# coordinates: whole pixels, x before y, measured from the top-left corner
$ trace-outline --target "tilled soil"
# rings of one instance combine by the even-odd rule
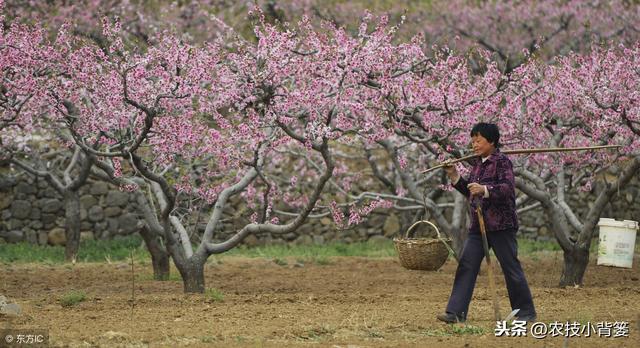
[[[540,253],[521,259],[533,293],[540,323],[579,322],[583,328],[589,323],[595,326],[600,322],[629,322],[629,337],[608,338],[594,333],[589,337],[569,337],[561,336],[536,339],[527,331],[527,337],[496,337],[491,298],[486,273],[482,270],[477,284],[466,325],[446,325],[434,318],[444,310],[450,291],[456,264],[451,258],[439,272],[410,271],[402,268],[395,258],[367,258],[345,257],[304,263],[289,258],[286,264],[263,258],[256,259],[225,257],[206,265],[206,286],[222,294],[222,300],[211,294],[183,294],[181,281],[152,281],[150,264],[135,264],[133,274],[130,263],[59,265],[5,265],[0,268],[0,293],[22,306],[23,313],[16,317],[0,316],[0,328],[48,328],[51,346],[135,346],[172,347],[176,346],[259,347],[594,347],[640,347],[640,260],[636,258],[634,270],[597,266],[593,259],[587,270],[583,287],[557,288],[563,257],[558,253]],[[86,300],[71,306],[62,306],[59,299],[73,290],[86,292]],[[502,316],[506,315],[510,309],[503,278],[498,268],[497,276]]]

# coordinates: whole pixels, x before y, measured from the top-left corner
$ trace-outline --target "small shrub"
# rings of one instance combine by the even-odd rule
[[[481,327],[470,325],[453,325],[451,328],[453,334],[462,335],[481,335],[485,333],[485,330]]]
[[[218,302],[222,302],[224,299],[224,295],[220,290],[213,288],[209,288],[205,290],[205,298],[209,301]]]
[[[82,291],[78,291],[74,290],[67,293],[60,297],[59,301],[62,306],[65,307],[70,307],[75,305],[86,300],[86,293]]]
[[[286,266],[288,264],[286,260],[282,258],[274,258],[273,262],[277,264],[278,265],[282,266]]]

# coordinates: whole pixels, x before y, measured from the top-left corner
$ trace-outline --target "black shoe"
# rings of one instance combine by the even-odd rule
[[[530,315],[525,315],[517,316],[515,319],[515,320],[527,322],[527,323],[536,321],[536,315],[535,313]]]
[[[456,323],[460,322],[461,323],[465,321],[465,318],[464,318],[453,313],[447,312],[444,313],[437,316],[437,319],[444,322],[449,323]]]

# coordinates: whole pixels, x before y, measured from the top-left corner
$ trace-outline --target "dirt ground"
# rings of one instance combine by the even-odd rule
[[[562,261],[559,253],[541,253],[521,259],[533,292],[538,312],[538,320],[548,324],[556,321],[590,323],[624,321],[629,322],[629,337],[607,338],[594,334],[590,337],[548,337],[540,340],[532,337],[496,337],[486,273],[481,272],[471,305],[467,326],[453,326],[438,322],[434,317],[444,309],[450,291],[456,264],[451,258],[439,272],[408,271],[402,268],[395,258],[331,258],[329,262],[298,264],[291,258],[286,266],[269,259],[223,258],[206,266],[206,286],[221,291],[224,297],[222,301],[201,295],[184,295],[181,281],[153,282],[149,265],[136,264],[133,297],[131,265],[127,263],[59,265],[5,265],[0,267],[0,293],[22,306],[24,312],[16,317],[0,317],[0,328],[48,328],[52,346],[134,346],[173,347],[177,346],[220,347],[448,347],[640,347],[640,259],[636,258],[633,270],[596,266],[593,259],[586,272],[584,288],[557,288]],[[58,299],[76,288],[88,294],[85,301],[70,307],[62,307]],[[509,303],[501,273],[497,272],[502,315],[509,311]]]

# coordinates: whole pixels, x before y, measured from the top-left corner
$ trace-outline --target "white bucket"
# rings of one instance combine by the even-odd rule
[[[617,267],[632,268],[636,235],[638,228],[638,222],[629,220],[619,221],[607,218],[601,218],[598,223],[599,229],[599,243],[597,265],[613,266]]]

